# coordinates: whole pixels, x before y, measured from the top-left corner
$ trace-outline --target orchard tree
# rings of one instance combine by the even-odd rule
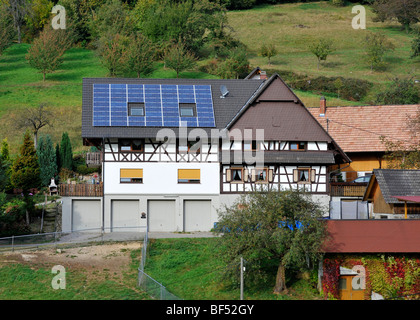
[[[278,52],[278,51],[274,44],[270,43],[272,44],[265,45],[267,44],[263,44],[259,52],[261,56],[269,58],[268,59],[268,64],[271,65],[271,58],[277,54]]]
[[[156,55],[156,51],[155,47],[151,41],[140,33],[136,33],[129,37],[128,56],[128,68],[136,73],[138,78],[143,75],[144,76],[148,75],[153,72],[153,63]]]
[[[182,43],[180,42],[170,46],[165,53],[164,57],[165,67],[172,69],[176,72],[176,77],[178,78],[180,73],[184,71],[192,68],[196,65],[196,61],[194,55],[188,51]]]
[[[309,48],[311,52],[312,53],[316,56],[318,61],[317,68],[319,69],[321,61],[326,61],[327,57],[334,51],[332,40],[326,39],[320,39],[310,45]]]
[[[12,43],[14,36],[13,23],[9,17],[4,13],[4,9],[0,7],[0,56],[6,48]]]
[[[257,281],[267,277],[267,272],[272,271],[269,267],[276,263],[277,274],[274,286],[274,293],[280,293],[287,290],[285,273],[287,269],[295,270],[309,268],[308,264],[313,263],[320,258],[321,249],[326,236],[326,228],[325,221],[322,217],[323,209],[306,194],[299,191],[261,191],[243,195],[238,202],[231,207],[226,207],[220,212],[216,232],[221,233],[220,241],[221,257],[227,265],[234,265],[243,257],[247,262],[247,278]],[[225,275],[234,279],[238,268],[226,268]]]
[[[128,37],[124,35],[118,33],[114,34],[108,33],[102,36],[97,43],[97,54],[100,56],[103,66],[107,68],[111,77],[115,76],[122,73],[127,69],[128,51]]]
[[[59,68],[63,61],[63,56],[65,52],[71,45],[72,41],[69,33],[65,30],[60,29],[54,30],[50,25],[46,25],[42,32],[40,33],[39,37],[35,39],[26,56],[30,66],[38,70],[43,74],[43,80],[45,83],[46,74],[54,72]]]
[[[12,19],[15,28],[17,33],[17,37],[18,43],[21,43],[22,35],[22,26],[24,25],[26,18],[28,14],[31,10],[32,5],[32,1],[26,0],[9,0],[7,1],[2,1],[4,4],[7,12]]]
[[[408,33],[410,26],[415,24],[420,21],[420,2],[417,0],[377,0],[372,3],[373,10],[377,15],[376,19],[383,22],[384,21],[396,19],[405,29]]]
[[[33,132],[34,138],[34,145],[37,149],[38,133],[40,129],[46,126],[52,126],[53,113],[46,103],[42,103],[36,108],[26,108],[21,112],[17,121],[17,128],[29,128]]]
[[[218,66],[216,72],[221,78],[226,79],[236,79],[241,78],[249,72],[249,62],[247,56],[246,51],[239,48],[237,48],[231,52],[228,57],[221,62]]]
[[[364,40],[364,45],[366,56],[365,58],[367,63],[370,65],[371,70],[383,68],[385,66],[384,57],[387,52],[394,50],[395,47],[391,41],[381,32],[377,33],[369,32],[366,36]]]

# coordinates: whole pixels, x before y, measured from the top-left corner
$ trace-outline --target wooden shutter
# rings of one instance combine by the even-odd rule
[[[299,170],[295,169],[293,171],[293,182],[298,182],[299,177],[298,176],[298,171]]]
[[[310,180],[313,184],[315,181],[316,172],[315,169],[311,169],[310,172]]]
[[[231,182],[231,169],[227,169],[226,172],[226,180],[227,182]]]
[[[256,181],[256,171],[257,170],[253,169],[251,171],[251,181],[254,182]]]
[[[249,172],[248,169],[244,169],[243,172],[243,180],[244,182],[248,181],[249,176]]]
[[[274,170],[270,169],[268,171],[268,180],[269,182],[273,182],[273,171]]]

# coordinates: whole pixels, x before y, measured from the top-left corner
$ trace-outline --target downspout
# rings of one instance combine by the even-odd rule
[[[105,141],[103,136],[102,143],[102,189],[103,187],[102,194],[102,235],[104,234],[105,228],[105,178],[104,180],[105,174],[105,151],[104,153],[105,147]]]

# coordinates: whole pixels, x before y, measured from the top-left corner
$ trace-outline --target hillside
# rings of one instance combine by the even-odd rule
[[[321,76],[331,77],[338,76],[368,80],[375,84],[370,93],[363,101],[348,101],[337,98],[335,94],[327,94],[328,105],[347,105],[370,104],[375,94],[395,76],[417,75],[420,64],[420,58],[410,59],[410,43],[412,36],[403,32],[398,24],[372,22],[373,14],[368,10],[367,24],[370,31],[383,31],[394,42],[396,49],[387,56],[388,68],[383,72],[373,72],[362,62],[363,50],[360,44],[365,31],[351,29],[351,7],[335,7],[326,2],[317,3],[299,3],[261,6],[248,10],[228,12],[229,24],[234,28],[234,35],[248,46],[251,69],[257,66],[267,69],[296,74],[310,78]],[[6,50],[0,58],[0,140],[7,137],[13,154],[17,152],[23,136],[23,130],[16,128],[16,119],[25,107],[35,107],[44,102],[48,102],[55,110],[54,126],[41,129],[40,134],[51,134],[54,143],[60,142],[62,131],[68,132],[76,152],[83,150],[80,134],[81,124],[82,80],[85,77],[105,77],[107,72],[93,51],[81,48],[70,49],[64,56],[64,62],[57,72],[47,75],[47,80],[43,83],[41,74],[28,66],[25,56],[30,44],[15,44]],[[308,51],[309,42],[320,37],[328,37],[333,39],[336,50],[318,70],[315,56]],[[267,59],[257,55],[261,44],[273,42],[280,52],[272,59],[272,65],[267,65]],[[319,106],[319,97],[322,92],[308,92],[294,90],[308,108]],[[163,68],[163,63],[157,63],[155,72],[149,77],[156,78],[175,78],[175,72]],[[208,78],[213,76],[199,71],[183,72],[180,77],[189,78]],[[207,62],[200,60],[199,66]]]

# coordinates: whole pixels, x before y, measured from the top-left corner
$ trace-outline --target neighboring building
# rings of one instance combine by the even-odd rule
[[[346,164],[349,159],[293,92],[287,86],[276,73],[268,79],[207,80],[177,79],[123,79],[91,78],[83,80],[82,137],[85,145],[97,147],[102,153],[102,180],[99,186],[103,192],[99,195],[95,184],[91,191],[88,186],[76,186],[63,189],[63,231],[97,228],[114,231],[124,230],[118,228],[135,227],[148,225],[150,231],[210,231],[218,219],[217,210],[224,205],[231,205],[244,192],[264,187],[270,189],[301,188],[311,193],[314,198],[327,206],[329,202],[329,166]]]
[[[309,108],[310,111],[318,121],[327,131],[348,156],[351,160],[350,165],[341,165],[335,169],[340,169],[343,181],[349,182],[359,177],[372,174],[373,169],[380,169],[387,168],[387,164],[384,156],[387,150],[385,145],[380,138],[382,136],[389,140],[402,142],[408,145],[412,142],[413,136],[410,132],[408,126],[409,117],[413,118],[420,109],[420,104],[414,105],[388,105],[366,106],[327,106],[326,98],[322,97],[319,108]]]
[[[322,96],[319,108],[309,108],[311,113],[332,137],[335,141],[351,159],[350,163],[333,166],[330,173],[331,187],[330,218],[339,219],[368,219],[370,210],[367,202],[362,200],[368,181],[374,169],[387,168],[387,163],[384,157],[387,151],[385,146],[380,137],[396,142],[401,142],[405,145],[409,145],[412,141],[413,137],[409,130],[408,125],[409,118],[415,117],[420,109],[420,105],[390,105],[368,106],[327,106],[327,100]]]
[[[420,218],[420,170],[403,170],[381,169],[375,169],[366,190],[363,200],[372,202],[372,215],[376,218],[385,219]]]

